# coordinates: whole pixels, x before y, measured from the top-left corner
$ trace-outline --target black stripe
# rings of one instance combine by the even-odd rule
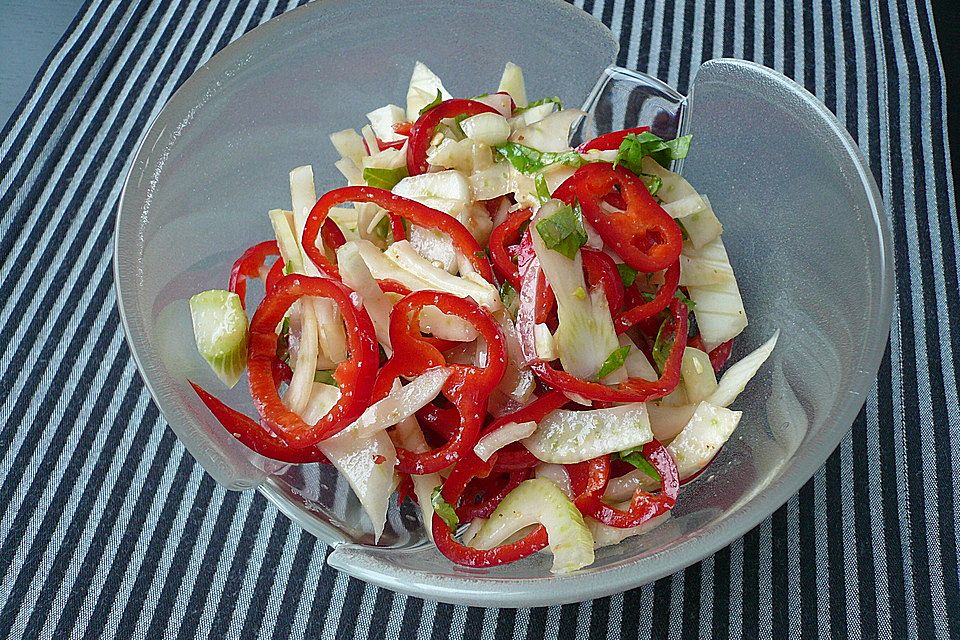
[[[665,2],[663,6],[664,7],[663,18],[661,24],[661,47],[659,53],[659,57],[658,76],[662,79],[666,79],[669,72],[672,44],[673,22],[676,3],[672,2]]]
[[[854,531],[857,554],[857,586],[859,610],[859,627],[864,638],[878,638],[878,604],[876,590],[876,579],[875,552],[873,546],[873,529],[870,518],[871,512],[869,475],[863,461],[870,461],[867,444],[867,424],[864,408],[858,415],[853,426],[853,466],[852,477],[854,501]],[[889,368],[889,346],[880,366]]]
[[[453,606],[445,603],[439,603],[436,608],[434,620],[432,626],[431,638],[434,640],[445,640],[450,637],[450,629],[452,620]]]
[[[621,637],[626,638],[638,638],[640,633],[639,619],[642,603],[643,589],[653,588],[648,586],[630,590],[624,593],[623,598],[623,608],[621,620]]]
[[[729,546],[717,552],[713,557],[713,567],[712,600],[713,604],[712,615],[712,623],[710,637],[714,640],[728,640],[731,621],[730,610],[730,559],[731,551]]]
[[[678,79],[676,88],[681,94],[686,94],[688,91],[692,62],[691,64],[693,42],[692,31],[694,27],[694,17],[692,14],[694,10],[692,6],[684,10],[683,5],[678,5],[679,9],[684,11],[680,27],[680,31],[684,36],[681,41]]]
[[[816,516],[815,480],[811,479],[800,489],[798,503],[799,553],[799,570],[801,633],[802,637],[813,638],[818,637],[818,601],[817,586],[818,572]]]
[[[743,558],[742,579],[742,612],[743,636],[744,640],[757,640],[759,636],[759,543],[760,527],[758,526],[747,533],[742,540],[742,554]]]
[[[347,589],[339,618],[337,621],[337,640],[346,640],[353,638],[357,623],[359,612],[358,604],[363,592],[364,583],[352,577],[348,579]]]
[[[634,68],[631,64],[631,62],[628,58],[632,38],[635,4],[627,1],[624,5],[621,26],[620,49],[618,53],[617,62],[618,65],[630,68]],[[639,69],[644,68],[638,64],[635,68]]]
[[[704,25],[702,43],[702,53],[701,57],[702,61],[713,59],[714,41],[715,37],[714,28],[716,16],[719,9],[716,0],[705,0],[704,11]],[[730,19],[731,14],[724,15],[725,21]]]
[[[832,510],[842,508],[843,502],[841,489],[844,477],[839,449],[828,458],[825,476],[825,504],[822,508],[826,509],[827,539],[828,598],[829,611],[830,637],[837,638],[846,637],[847,632],[846,573],[845,568],[849,566],[844,554],[844,544],[845,536],[843,519]]]
[[[610,597],[604,597],[593,600],[590,604],[591,608],[589,626],[589,637],[603,638],[607,638],[610,608]]]
[[[755,61],[756,59],[754,39],[755,39],[755,11],[749,6],[744,6],[744,58],[748,60]]]
[[[773,638],[786,638],[789,633],[789,569],[788,538],[789,534],[788,523],[788,505],[782,505],[773,515],[771,519],[771,626]]]
[[[390,614],[395,605],[394,600],[394,593],[388,589],[381,588],[377,590],[370,625],[369,636],[369,640],[381,640],[385,637],[389,620]],[[279,635],[275,632],[273,640],[281,640],[286,635]],[[292,623],[292,616],[290,620]]]
[[[548,611],[546,607],[531,608],[526,636],[526,640],[539,640],[545,638],[546,619]],[[624,613],[626,617],[627,610],[625,605]],[[632,593],[637,590],[629,592]]]
[[[653,586],[653,605],[650,636],[653,638],[668,638],[671,613],[671,595],[674,576],[668,576],[655,582]]]
[[[824,43],[824,104],[836,114],[837,110],[836,54],[833,11],[832,0],[822,0],[821,7],[823,17],[822,24]]]
[[[517,610],[503,608],[498,610],[497,618],[494,635],[494,640],[513,640],[516,620]]]
[[[775,41],[774,18],[774,2],[764,2],[763,12],[764,16],[763,33],[763,57],[762,61],[764,65],[771,68],[775,68],[775,59],[774,54],[776,45]]]
[[[701,607],[701,600],[703,588],[702,581],[703,562],[698,562],[684,569],[683,594],[683,599],[680,605],[682,614],[681,637],[686,638],[696,638],[700,637]]]
[[[794,8],[792,0],[783,0],[783,7],[784,11],[783,22],[783,73],[792,79],[795,79],[802,83],[802,78],[797,78],[795,67],[795,48],[796,44],[794,30]]]
[[[337,572],[329,567],[326,561],[333,549],[328,546],[319,582],[311,606],[304,638],[311,638],[320,637],[327,609],[331,600]],[[212,632],[207,636],[213,640],[223,637]]]
[[[465,619],[463,640],[478,640],[482,637],[484,609],[477,607],[468,607],[467,613]],[[404,624],[402,624],[401,629],[412,629],[417,627],[419,623],[419,614],[418,614],[416,623],[411,624],[407,624],[406,611],[404,617]]]
[[[810,6],[802,8],[801,12],[803,29],[802,37],[804,57],[804,72],[803,70],[804,86],[812,93],[817,94],[815,57],[816,47],[814,41],[813,10]],[[824,48],[828,48],[825,43]],[[818,97],[823,97],[819,93]]]
[[[725,0],[724,8],[723,33],[723,46],[722,53],[723,57],[733,57],[735,53],[735,17],[736,17],[734,0]]]

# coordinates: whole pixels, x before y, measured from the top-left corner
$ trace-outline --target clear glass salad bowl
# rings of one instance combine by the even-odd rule
[[[484,606],[537,606],[584,600],[622,591],[682,569],[737,539],[784,503],[821,466],[851,424],[874,380],[888,334],[893,264],[889,232],[875,183],[857,147],[828,110],[806,91],[774,71],[743,61],[719,60],[702,65],[686,98],[654,78],[613,67],[617,43],[600,22],[559,0],[512,2],[507,25],[500,1],[327,0],[306,5],[254,30],[215,56],[177,91],[144,135],[126,181],[115,229],[115,273],[119,305],[131,351],[162,414],[197,461],[221,484],[235,490],[259,489],[297,524],[334,547],[329,564],[363,580],[419,597]],[[196,291],[224,287],[232,260],[251,244],[272,237],[266,212],[288,201],[287,172],[296,165],[313,164],[320,192],[342,184],[327,133],[361,124],[367,110],[402,99],[415,60],[427,62],[455,95],[470,96],[495,87],[504,61],[511,60],[525,68],[529,96],[558,95],[566,105],[584,104],[590,115],[577,129],[577,137],[647,123],[662,135],[693,132],[695,145],[681,172],[710,200],[725,226],[724,239],[738,276],[751,325],[736,343],[734,358],[753,350],[779,327],[781,339],[770,361],[736,403],[745,413],[737,432],[702,476],[685,487],[671,519],[650,533],[598,551],[596,564],[571,575],[553,576],[545,553],[491,571],[466,569],[447,562],[425,538],[414,509],[392,507],[384,537],[374,546],[369,524],[347,486],[330,466],[282,466],[250,453],[221,428],[188,387],[188,377],[213,390],[220,387],[194,348],[187,299]],[[254,415],[244,383],[220,397]]]

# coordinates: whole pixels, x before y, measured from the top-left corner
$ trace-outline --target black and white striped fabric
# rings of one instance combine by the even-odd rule
[[[324,567],[325,546],[293,526],[258,494],[224,492],[193,462],[153,407],[123,340],[112,287],[110,237],[123,174],[140,133],[178,85],[219,48],[296,3],[276,0],[89,0],[63,37],[0,136],[0,601],[0,637],[409,638],[960,638],[957,532],[960,501],[960,414],[957,385],[960,345],[957,250],[960,245],[944,118],[944,77],[927,0],[618,0],[581,2],[621,38],[620,65],[649,72],[684,91],[699,62],[719,55],[752,59],[782,71],[818,95],[848,128],[869,157],[893,224],[898,261],[896,301],[891,341],[874,390],[848,436],[821,471],[785,506],[738,542],[689,569],[637,590],[579,605],[531,610],[488,610],[440,605],[379,590]]]

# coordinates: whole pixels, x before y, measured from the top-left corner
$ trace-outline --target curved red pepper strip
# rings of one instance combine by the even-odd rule
[[[608,453],[595,458],[579,463],[564,465],[570,479],[570,484],[573,495],[578,497],[587,494],[593,494],[602,495],[605,490],[611,475],[611,459]]]
[[[426,228],[438,230],[450,236],[456,249],[466,258],[477,272],[489,282],[493,282],[493,272],[489,261],[479,244],[467,228],[454,217],[403,197],[394,194],[387,190],[373,187],[359,186],[337,188],[324,194],[317,202],[311,211],[305,223],[302,241],[305,252],[323,271],[325,266],[332,266],[316,245],[317,235],[331,208],[346,202],[372,202],[386,210],[391,216],[406,219],[412,223]]]
[[[334,251],[346,243],[346,239],[340,227],[331,219],[327,218],[324,222],[321,228],[321,236],[324,246]]]
[[[532,218],[532,211],[528,209],[523,209],[510,214],[503,222],[492,230],[489,240],[489,249],[492,262],[497,274],[504,280],[508,282],[518,291],[521,285],[519,268],[510,254],[507,247],[520,244],[523,227]]]
[[[433,403],[429,403],[416,412],[417,419],[421,426],[441,437],[448,440],[453,437],[459,427],[460,419],[459,413],[455,407],[442,408],[437,406]]]
[[[619,528],[629,528],[638,526],[649,520],[666,512],[675,505],[680,485],[675,461],[665,447],[655,439],[643,446],[642,454],[657,470],[661,477],[661,488],[657,495],[639,489],[635,492],[628,509],[624,511],[611,506],[602,501],[602,492],[598,491],[584,493],[574,501],[577,506],[584,515],[591,517],[606,525]]]
[[[331,279],[293,274],[283,277],[264,299],[251,320],[248,353],[248,374],[251,394],[263,424],[293,445],[299,447],[307,447],[335,435],[357,418],[369,404],[370,398],[379,361],[378,346],[373,325],[366,311],[353,298],[349,288]],[[329,298],[340,308],[346,330],[350,359],[338,364],[333,374],[341,389],[341,397],[330,411],[314,425],[310,425],[284,405],[273,383],[272,368],[276,353],[278,336],[274,331],[292,304],[303,296]]]
[[[504,337],[500,328],[489,312],[470,299],[443,292],[431,291],[417,291],[400,300],[391,311],[390,333],[394,354],[382,368],[377,378],[373,398],[386,396],[398,376],[412,377],[431,367],[448,366],[453,370],[443,388],[444,395],[453,403],[461,417],[457,430],[445,444],[431,451],[419,453],[397,447],[397,469],[405,473],[424,474],[436,472],[453,464],[475,446],[486,411],[487,398],[503,377],[506,368],[507,356]],[[420,334],[418,317],[421,308],[433,305],[443,313],[461,318],[474,326],[487,345],[487,357],[483,366],[457,364],[447,365],[443,355]]]
[[[591,150],[618,150],[627,135],[643,133],[649,131],[649,127],[643,126],[641,127],[629,128],[604,134],[580,145],[576,150],[580,153],[584,153]]]
[[[584,165],[574,174],[576,194],[585,218],[600,235],[606,244],[630,266],[641,272],[651,272],[665,269],[678,260],[682,245],[682,234],[679,226],[656,201],[639,178],[624,168],[601,162]],[[601,202],[612,193],[615,187],[619,188],[627,209],[608,213],[601,206]]]
[[[678,260],[665,271],[663,283],[652,300],[645,302],[625,311],[615,318],[615,327],[618,334],[622,333],[636,324],[653,316],[667,308],[673,299],[678,287],[680,275],[680,264]]]
[[[615,263],[611,257],[602,251],[585,247],[580,251],[588,285],[592,288],[598,285],[602,286],[605,293],[610,311],[613,315],[622,307],[624,298],[624,290],[623,283]]]
[[[277,260],[274,263],[267,274],[265,281],[265,290],[268,292],[272,291],[278,281],[285,275],[284,273],[285,263],[282,257]]]
[[[229,291],[236,293],[239,297],[243,308],[245,308],[246,280],[250,278],[261,278],[265,262],[268,257],[280,255],[279,249],[276,240],[269,240],[254,245],[246,250],[234,263],[232,268],[228,287]]]
[[[510,563],[529,556],[547,546],[548,540],[546,529],[541,525],[520,540],[487,550],[476,549],[463,545],[455,539],[450,528],[436,512],[431,523],[434,541],[441,553],[451,561],[462,566],[477,567],[489,567]],[[445,501],[454,507],[458,507],[462,496],[469,482],[476,477],[486,477],[493,470],[496,455],[486,462],[481,461],[474,453],[470,452],[454,466],[449,477],[443,484],[441,494]]]
[[[410,176],[426,173],[428,169],[427,152],[431,141],[436,133],[436,129],[442,119],[455,117],[461,115],[473,116],[482,113],[500,113],[495,109],[485,104],[473,100],[463,99],[451,99],[442,102],[420,115],[410,130],[407,151],[407,169]]]
[[[298,448],[292,447],[280,438],[261,427],[258,423],[245,415],[229,407],[195,383],[188,381],[201,400],[222,425],[229,432],[246,447],[265,457],[281,462],[293,464],[301,464],[321,462],[328,462],[327,458],[316,447]]]
[[[507,472],[505,478],[490,476],[484,479],[476,479],[468,485],[467,490],[477,488],[475,496],[479,501],[468,501],[456,508],[456,512],[462,523],[478,518],[486,518],[490,516],[502,500],[515,488],[522,482],[530,478],[532,474],[532,467]]]
[[[671,304],[673,343],[660,378],[655,381],[648,381],[638,378],[630,378],[614,387],[579,378],[556,368],[536,355],[533,330],[536,305],[536,278],[540,271],[539,261],[535,260],[525,274],[521,290],[517,326],[524,357],[531,369],[544,383],[555,389],[576,393],[587,399],[603,402],[640,402],[663,397],[672,392],[680,382],[680,365],[687,338],[688,328],[688,309],[682,301],[674,299]]]

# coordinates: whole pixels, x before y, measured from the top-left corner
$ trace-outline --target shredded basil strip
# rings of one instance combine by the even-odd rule
[[[650,132],[644,132],[639,134],[630,134],[626,136],[619,147],[614,166],[621,164],[638,176],[642,176],[641,165],[642,158],[648,155],[663,167],[668,168],[672,161],[684,158],[688,155],[692,136],[688,135],[671,140],[665,140]]]
[[[626,263],[618,263],[617,268],[623,284],[625,288],[632,286],[636,279],[638,272]]]
[[[339,388],[339,385],[333,375],[333,371],[323,370],[316,370],[314,377],[314,382],[334,386]]]
[[[625,345],[613,351],[606,359],[602,365],[597,375],[597,379],[601,379],[612,373],[623,366],[630,351],[630,345]]]
[[[661,325],[658,331],[652,350],[652,356],[660,371],[662,373],[667,359],[674,344],[675,338],[674,332],[669,332],[665,331],[667,324],[672,320],[668,317]]]
[[[553,164],[562,164],[573,167],[580,167],[586,162],[576,151],[558,152],[542,152],[536,149],[515,143],[507,143],[493,148],[519,171],[528,175],[534,175],[546,167]]]
[[[696,303],[686,295],[678,288],[674,295],[674,297],[683,302],[687,307],[689,311],[693,311],[696,305]]]
[[[459,519],[454,508],[442,497],[442,490],[441,486],[436,486],[431,495],[431,503],[435,511],[448,526],[453,531],[459,524]]]
[[[402,179],[408,177],[408,169],[404,166],[392,169],[368,167],[363,170],[363,178],[368,186],[373,187],[390,190]]]
[[[536,193],[541,202],[545,202],[552,198],[545,178],[542,173],[538,173],[535,178]]]
[[[544,218],[537,223],[536,228],[547,248],[558,252],[570,259],[574,259],[578,250],[586,243],[588,238],[583,226],[582,215],[578,207],[574,208],[569,205],[563,205],[552,214]]]
[[[662,482],[661,476],[657,469],[648,461],[642,456],[642,447],[631,449],[618,453],[616,457],[632,465],[653,479],[658,482]]]
[[[555,96],[547,97],[531,102],[525,107],[518,107],[514,112],[514,114],[519,114],[529,110],[532,108],[544,105],[550,103],[555,104],[558,110],[562,110],[562,104],[559,98]]]
[[[438,88],[437,94],[434,100],[423,107],[419,112],[420,115],[422,115],[426,112],[434,108],[443,102],[442,93]]]

